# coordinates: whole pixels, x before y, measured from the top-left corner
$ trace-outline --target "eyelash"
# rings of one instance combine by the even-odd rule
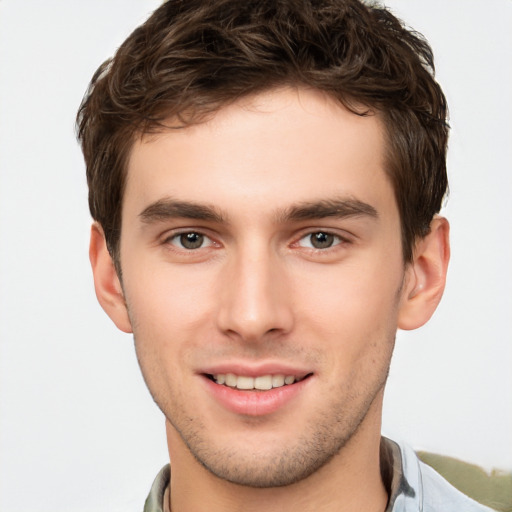
[[[317,230],[315,231],[310,231],[302,236],[294,245],[308,249],[313,251],[324,252],[328,251],[329,249],[333,249],[340,245],[344,245],[350,243],[349,239],[338,234],[333,233],[327,230]],[[321,243],[323,242],[320,238],[320,234],[323,238],[327,238],[327,243],[331,242],[330,245],[323,247],[314,247],[313,237],[316,235],[318,237],[317,242]],[[310,240],[310,245],[302,245],[301,242],[305,240]]]
[[[327,230],[318,229],[307,232],[303,234],[294,242],[289,246],[294,247],[300,247],[313,252],[318,253],[329,252],[339,246],[350,244],[351,240],[347,237],[345,237]],[[166,245],[170,245],[181,251],[189,252],[193,252],[200,249],[204,249],[212,247],[220,247],[220,244],[203,232],[196,230],[183,230],[166,237],[163,242]],[[327,237],[327,243],[331,241],[330,245],[323,247],[315,247],[311,237],[316,236]],[[194,245],[194,236],[201,238],[197,247],[184,247],[185,239],[182,237],[190,237],[189,241],[191,245]],[[300,243],[305,240],[311,240],[310,245],[304,245]],[[322,240],[317,240],[321,244]],[[205,241],[207,245],[203,245]]]
[[[183,250],[187,252],[192,252],[196,250],[219,245],[215,242],[207,235],[199,231],[193,230],[189,230],[185,231],[181,231],[173,234],[165,238],[164,243],[176,247],[180,250]],[[201,237],[202,241],[208,241],[207,245],[200,244],[202,245],[192,248],[183,246],[183,237],[194,235]],[[172,241],[178,241],[181,245],[176,244]],[[194,240],[189,240],[192,245]]]

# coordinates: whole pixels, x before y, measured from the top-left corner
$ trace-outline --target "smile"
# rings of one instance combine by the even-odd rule
[[[259,390],[263,391],[290,385],[303,379],[292,375],[277,374],[273,375],[265,375],[253,377],[247,376],[238,376],[232,373],[228,373],[226,374],[218,374],[209,376],[213,381],[220,385],[222,385],[240,390]]]
[[[310,383],[313,381],[314,373],[277,365],[266,365],[268,368],[239,368],[238,373],[234,373],[234,367],[230,372],[226,366],[201,373],[203,380],[210,395],[223,408],[237,415],[250,416],[265,416],[274,413],[299,399],[310,387]]]

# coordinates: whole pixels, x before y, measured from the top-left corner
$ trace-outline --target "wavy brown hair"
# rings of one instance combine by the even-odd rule
[[[401,218],[403,255],[406,262],[411,261],[415,240],[428,234],[431,220],[440,209],[447,189],[446,154],[448,133],[446,100],[434,76],[433,53],[422,35],[408,29],[384,7],[350,0],[168,0],[127,38],[113,58],[103,63],[94,75],[77,115],[77,133],[86,161],[90,212],[104,229],[107,245],[119,271],[119,248],[122,202],[127,162],[135,137],[154,131],[184,127],[202,121],[210,114],[242,97],[280,86],[310,87],[326,92],[357,115],[369,115],[378,111],[386,130],[386,170],[392,183]],[[173,120],[172,128],[165,124]]]

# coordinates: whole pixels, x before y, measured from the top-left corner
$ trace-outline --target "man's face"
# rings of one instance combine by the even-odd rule
[[[275,90],[224,108],[210,121],[181,130],[167,131],[136,142],[130,158],[124,199],[120,253],[124,292],[143,375],[153,396],[167,418],[171,453],[190,452],[208,469],[221,478],[251,486],[284,485],[304,478],[332,459],[342,447],[365,442],[369,436],[378,437],[382,394],[392,353],[405,276],[401,244],[399,216],[392,188],[384,172],[383,128],[377,116],[358,117],[316,91]]]

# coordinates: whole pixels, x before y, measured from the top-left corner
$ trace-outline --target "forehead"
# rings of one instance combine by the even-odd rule
[[[331,195],[356,197],[367,202],[388,197],[391,189],[384,170],[384,137],[381,119],[378,115],[359,116],[348,110],[337,101],[319,91],[303,89],[278,89],[243,99],[221,109],[206,122],[179,129],[174,129],[146,136],[136,141],[130,155],[123,208],[137,203],[139,208],[166,196],[215,204],[225,210],[260,208],[261,212],[270,207],[286,208],[288,203],[318,199]]]

